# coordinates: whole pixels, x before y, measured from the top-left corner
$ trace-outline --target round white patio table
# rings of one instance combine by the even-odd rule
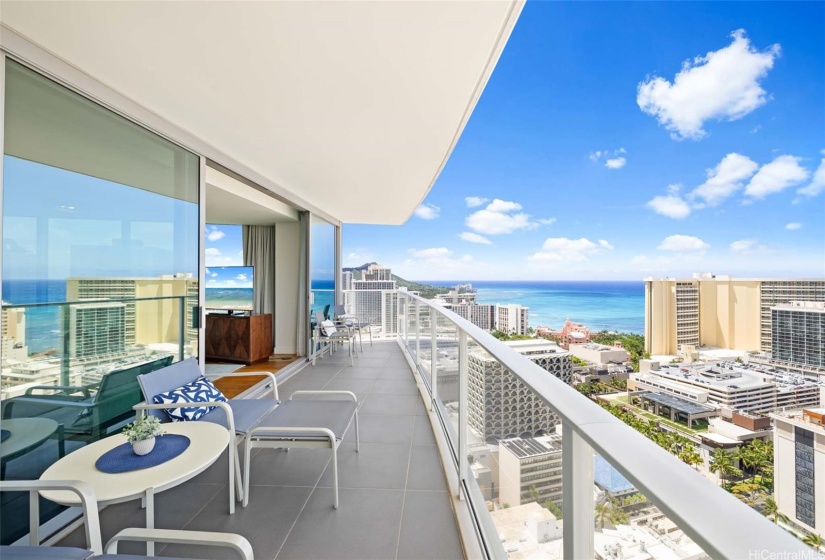
[[[92,485],[99,506],[119,503],[139,498],[145,499],[146,528],[154,528],[154,494],[174,487],[193,478],[214,463],[229,444],[231,434],[222,426],[208,422],[177,422],[162,424],[165,433],[184,435],[190,439],[190,445],[182,454],[157,466],[128,472],[111,474],[100,471],[94,465],[103,454],[128,441],[124,435],[117,434],[95,442],[67,455],[50,466],[41,476],[40,480],[83,480]],[[80,505],[79,497],[73,493],[65,491],[42,491],[40,495],[47,499],[66,506]],[[154,543],[147,543],[147,555],[152,556],[154,552]]]
[[[10,437],[0,444],[0,459],[7,460],[14,458],[39,445],[57,431],[59,426],[58,422],[47,418],[17,418],[0,420],[0,428],[9,431]]]

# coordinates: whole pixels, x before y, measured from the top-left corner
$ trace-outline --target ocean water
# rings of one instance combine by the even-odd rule
[[[469,281],[477,292],[478,303],[519,304],[530,308],[529,323],[532,327],[544,326],[559,329],[567,318],[585,325],[593,331],[606,330],[644,334],[644,282],[517,282]],[[56,305],[42,308],[29,308],[26,313],[26,333],[30,354],[59,348],[61,327],[59,310]],[[28,280],[3,280],[3,299],[4,303],[21,304],[65,301],[65,280],[32,281]],[[252,289],[209,289],[207,291],[207,305],[218,307],[251,305]],[[326,304],[332,304],[334,295],[332,281],[313,281],[312,286],[315,298],[312,310],[322,310]],[[425,283],[437,286],[450,287],[462,282],[429,281]]]
[[[471,283],[476,291],[478,303],[518,304],[529,307],[529,325],[534,328],[540,326],[560,329],[567,318],[585,325],[592,331],[606,330],[644,334],[644,283],[640,281],[559,281],[555,282],[477,281],[458,282],[426,281],[425,283],[437,286],[450,287],[460,283]]]
[[[205,288],[205,307],[210,308],[253,308],[253,288]]]

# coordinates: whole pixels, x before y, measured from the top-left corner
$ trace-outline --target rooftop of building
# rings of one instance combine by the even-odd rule
[[[707,386],[708,390],[715,390],[728,392],[774,385],[780,390],[793,390],[797,388],[806,388],[818,386],[818,382],[805,379],[802,375],[779,371],[759,365],[751,365],[734,362],[723,362],[710,364],[703,362],[694,362],[690,364],[662,364],[658,370],[653,370],[649,373],[679,382],[694,384],[694,386]]]
[[[813,431],[825,436],[825,425],[818,424],[810,421],[806,416],[805,412],[813,412],[816,416],[825,415],[825,408],[818,408],[789,410],[770,413],[769,416],[774,419],[788,422],[794,425],[808,430]]]
[[[551,435],[533,438],[514,438],[502,440],[498,443],[520,459],[542,456],[546,454],[557,453],[561,451],[561,436],[557,435]]]
[[[667,406],[675,410],[689,414],[696,414],[716,411],[715,407],[698,403],[672,395],[666,393],[656,392],[648,392],[640,395],[641,397],[662,405]]]
[[[803,301],[792,301],[790,302],[776,305],[770,308],[773,310],[800,311],[806,312],[825,313],[825,302]]]

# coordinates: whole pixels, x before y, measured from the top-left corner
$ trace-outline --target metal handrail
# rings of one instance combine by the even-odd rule
[[[738,559],[752,557],[756,554],[775,553],[810,553],[811,549],[795,537],[699,474],[690,467],[553,375],[477,326],[448,310],[411,293],[399,291],[399,296],[409,298],[434,309],[472,339],[540,397],[563,421],[565,429],[570,428],[632,483],[712,558]]]
[[[92,303],[101,302],[110,302],[121,303],[138,302],[160,300],[171,300],[192,299],[198,297],[196,296],[178,295],[180,296],[164,296],[137,298],[116,298],[98,297],[82,300],[59,302],[48,302],[21,304],[15,304],[7,302],[3,302],[1,308],[6,309],[31,308],[61,306]]]

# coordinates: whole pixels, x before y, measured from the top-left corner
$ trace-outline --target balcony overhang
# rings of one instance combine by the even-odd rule
[[[13,1],[3,1],[1,23],[156,115],[266,180],[264,186],[292,204],[350,223],[403,224],[428,193],[456,143],[496,63],[523,6],[523,0],[491,2],[155,2]]]

